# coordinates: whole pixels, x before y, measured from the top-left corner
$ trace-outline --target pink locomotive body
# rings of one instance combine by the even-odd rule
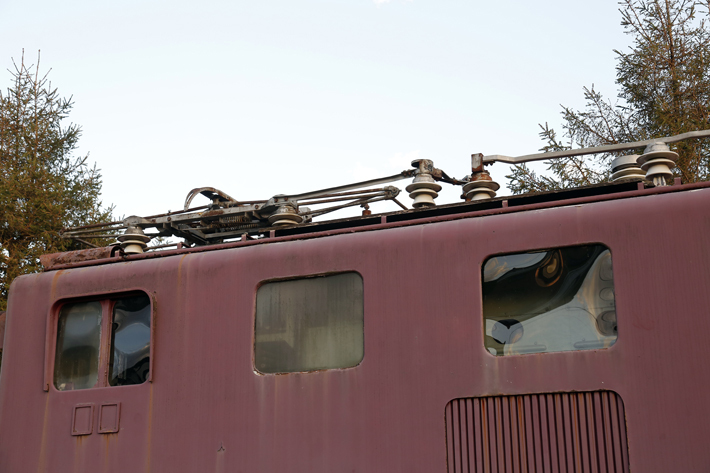
[[[566,192],[499,199],[314,224],[274,231],[262,239],[57,265],[40,274],[21,276],[11,287],[0,382],[0,472],[187,472],[312,472],[635,471],[639,472],[710,471],[710,408],[706,402],[710,386],[710,184],[649,188],[626,183]]]

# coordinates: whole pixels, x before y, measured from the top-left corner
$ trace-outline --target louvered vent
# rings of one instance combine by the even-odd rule
[[[599,392],[539,394],[455,399],[447,404],[445,411],[448,471],[452,473],[487,472],[613,472],[629,472],[625,417],[623,403],[615,392],[604,391]]]

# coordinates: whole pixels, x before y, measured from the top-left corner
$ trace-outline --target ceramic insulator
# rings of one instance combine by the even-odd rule
[[[653,186],[660,187],[666,185],[666,178],[672,177],[671,167],[674,167],[679,155],[671,150],[665,143],[659,142],[647,146],[643,154],[638,159],[638,163],[646,173],[645,177],[653,182]]]
[[[414,200],[412,206],[416,208],[436,206],[434,201],[442,187],[436,183],[431,175],[427,174],[418,174],[414,179],[413,183],[406,187],[406,191],[409,192],[409,197]]]
[[[623,181],[639,181],[645,179],[646,174],[637,164],[638,155],[629,155],[620,157],[614,159],[611,164],[612,171],[611,180],[612,182]]]
[[[481,171],[472,177],[473,180],[463,186],[463,196],[466,200],[473,201],[489,199],[496,196],[496,192],[500,187],[500,185],[492,179],[487,171]]]
[[[141,228],[133,226],[129,226],[123,234],[117,238],[125,254],[140,254],[144,252],[147,247],[147,243],[151,240],[151,237],[145,235]]]

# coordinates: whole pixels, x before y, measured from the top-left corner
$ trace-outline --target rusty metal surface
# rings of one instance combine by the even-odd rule
[[[446,216],[355,231],[351,229],[264,240],[202,251],[175,251],[161,257],[145,255],[110,264],[84,266],[19,277],[11,287],[0,389],[0,472],[277,472],[446,472],[447,462],[445,407],[453,399],[553,392],[615,391],[623,399],[627,427],[629,466],[635,472],[710,471],[710,412],[706,399],[710,386],[707,309],[710,305],[710,188],[681,186],[658,192],[641,191],[632,198],[611,197],[540,204],[506,213]],[[485,351],[481,304],[481,264],[491,255],[589,243],[604,243],[612,252],[619,338],[609,349],[497,357]],[[361,273],[364,287],[364,359],[358,367],[284,375],[259,375],[253,365],[255,294],[262,281],[349,271]],[[59,392],[42,386],[45,373],[52,374],[57,309],[61,302],[137,290],[150,294],[155,309],[151,348],[153,381],[146,384]],[[92,403],[96,410],[121,403],[118,433],[99,433],[99,414],[94,414],[91,434],[72,435],[74,408]],[[654,257],[662,248],[669,249],[665,259]],[[661,217],[663,225],[650,225]]]
[[[2,354],[4,342],[5,329],[6,319],[6,312],[4,311],[0,311],[0,369],[2,365]]]
[[[85,262],[105,259],[114,256],[119,248],[115,246],[108,246],[104,247],[92,248],[87,249],[41,255],[40,262],[45,270],[51,270],[61,266],[84,263]]]
[[[381,223],[336,230],[322,230],[318,223],[305,225],[301,228],[312,230],[292,236],[271,237],[267,239],[257,239],[245,240],[199,247],[185,248],[170,251],[150,252],[138,255],[128,256],[124,259],[133,260],[167,257],[178,254],[195,253],[241,247],[248,245],[255,245],[272,243],[276,241],[290,241],[295,240],[328,237],[341,234],[397,228],[410,225],[421,225],[459,219],[481,217],[500,214],[514,213],[558,207],[562,205],[576,205],[607,201],[710,188],[710,182],[697,183],[665,187],[644,189],[642,185],[638,190],[601,195],[573,198],[560,201],[553,198],[549,201],[532,204],[526,204],[513,207],[508,205],[508,197],[496,199],[502,203],[502,207],[490,209],[465,211],[458,213],[454,212],[442,216],[414,218],[407,221],[394,221],[388,222],[388,218],[407,214],[416,217],[416,212],[408,211],[381,215]],[[53,265],[52,269],[57,270],[85,266],[105,264],[110,261],[103,260]],[[524,195],[526,199],[540,195],[554,196],[565,191],[553,191],[548,193],[533,193]],[[438,208],[452,208],[460,203],[448,206],[443,206]],[[356,217],[342,220],[344,221],[361,219]]]
[[[447,447],[448,472],[453,473],[516,472],[581,472],[620,473],[629,471],[626,425],[623,402],[616,393],[607,391],[580,393],[526,394],[527,395],[455,399],[446,405]]]

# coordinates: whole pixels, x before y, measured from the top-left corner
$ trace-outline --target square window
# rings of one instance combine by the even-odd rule
[[[139,294],[98,300],[64,303],[59,310],[57,321],[57,329],[54,371],[54,386],[60,391],[86,389],[94,387],[140,384],[148,380],[150,359],[151,306],[149,297],[143,293]]]
[[[299,372],[353,367],[361,362],[364,354],[363,299],[363,279],[358,273],[350,272],[338,274],[264,283],[258,288],[256,299],[255,345],[255,368],[262,373],[276,373]]]
[[[498,356],[608,348],[617,340],[617,330],[611,255],[609,249],[602,245],[588,245],[553,249],[545,251],[494,256],[486,260],[483,266],[482,283],[485,347],[491,353]]]

